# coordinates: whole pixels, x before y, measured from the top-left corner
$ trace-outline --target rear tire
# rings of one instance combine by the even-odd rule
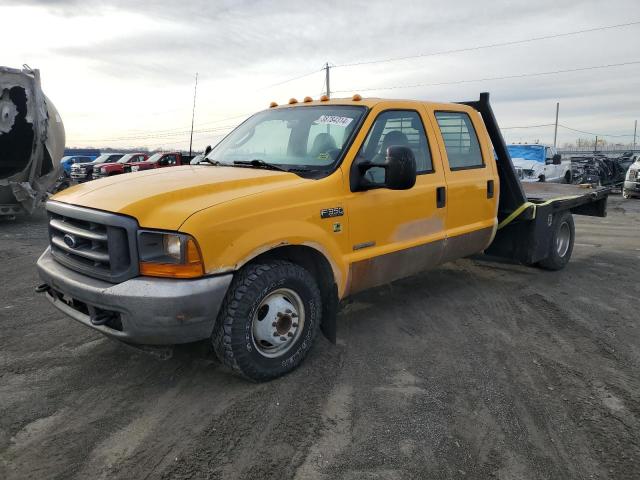
[[[213,349],[221,362],[242,376],[255,381],[264,381],[279,377],[295,369],[304,359],[311,347],[316,336],[322,314],[321,294],[313,276],[301,266],[285,261],[276,260],[247,266],[236,275],[223,302],[212,336]]]
[[[573,218],[571,212],[564,212],[554,216],[552,227],[552,238],[550,244],[550,249],[548,257],[538,263],[539,267],[549,270],[559,270],[565,267],[570,260],[574,244],[575,234],[575,227]]]
[[[564,178],[566,184],[571,184],[572,182],[572,178],[571,171],[567,171]]]

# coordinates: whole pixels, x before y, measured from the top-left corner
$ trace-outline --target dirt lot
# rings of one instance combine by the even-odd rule
[[[170,361],[161,361],[107,339],[58,314],[43,298],[32,293],[38,281],[33,264],[46,245],[45,216],[0,223],[1,292],[0,303],[0,478],[127,478],[384,479],[491,478],[508,479],[639,478],[640,469],[640,202],[612,196],[607,219],[577,218],[577,244],[568,269],[554,273],[479,258],[462,260],[425,274],[356,296],[341,309],[338,346],[321,338],[299,371],[269,384],[253,385],[228,374],[202,344],[181,347]]]

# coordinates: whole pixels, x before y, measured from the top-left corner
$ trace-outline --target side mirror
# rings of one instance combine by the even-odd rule
[[[555,165],[560,165],[561,163],[561,155],[559,154],[555,154],[552,158],[552,163]]]
[[[416,180],[416,167],[415,156],[410,148],[402,146],[391,146],[387,149],[385,161],[381,163],[377,163],[366,161],[358,162],[358,158],[352,163],[350,177],[350,187],[352,192],[368,190],[368,189],[384,187],[394,190],[404,190],[412,188],[415,184]],[[385,173],[385,179],[384,184],[368,180],[365,175],[368,170],[375,167],[384,169]]]
[[[402,146],[390,146],[387,150],[387,154],[385,164],[386,175],[385,176],[385,186],[390,189],[395,190],[404,190],[412,188],[416,182],[416,163],[414,153],[410,148]]]

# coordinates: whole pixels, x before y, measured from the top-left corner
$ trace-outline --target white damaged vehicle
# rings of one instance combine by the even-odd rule
[[[571,172],[571,162],[569,158],[564,162],[555,147],[537,144],[512,144],[507,146],[517,173],[522,182],[539,182],[572,183]]]
[[[16,69],[0,66],[0,217],[11,217],[21,213],[32,213],[48,195],[48,191],[54,186],[63,171],[59,161],[63,155],[65,140],[65,134],[62,121],[54,105],[42,92],[39,71],[26,66],[22,69]]]

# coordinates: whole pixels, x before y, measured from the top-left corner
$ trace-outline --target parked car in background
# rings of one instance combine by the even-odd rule
[[[102,164],[94,167],[92,177],[95,179],[124,173],[124,165],[128,163],[134,163],[146,161],[149,155],[145,153],[130,153],[123,156],[115,162]]]
[[[628,169],[626,174],[622,192],[624,198],[630,198],[635,196],[640,197],[640,155],[635,155],[635,160]]]
[[[62,174],[66,177],[70,177],[71,171],[72,166],[76,163],[88,163],[93,161],[97,157],[85,156],[64,156],[60,161],[61,166],[63,171]]]
[[[160,152],[153,155],[143,162],[129,163],[124,165],[124,172],[132,172],[158,168],[170,167],[182,165],[188,165],[193,156],[184,155],[180,152]]]
[[[113,163],[123,157],[124,153],[109,153],[105,154],[102,154],[92,161],[87,163],[75,163],[71,168],[71,178],[76,182],[84,182],[92,179],[93,169],[98,165],[105,163]]]
[[[561,155],[557,151],[555,147],[538,144],[512,144],[507,146],[515,167],[520,179],[524,182],[542,182],[565,183],[571,183],[571,160],[562,161]]]

